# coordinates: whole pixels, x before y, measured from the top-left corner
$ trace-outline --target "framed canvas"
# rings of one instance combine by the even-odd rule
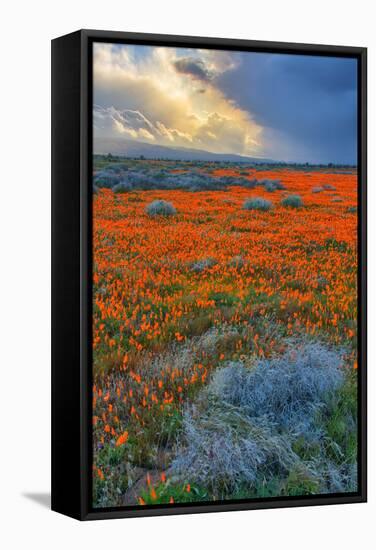
[[[80,520],[361,502],[366,501],[366,48],[360,48],[83,30],[52,40],[52,509]]]

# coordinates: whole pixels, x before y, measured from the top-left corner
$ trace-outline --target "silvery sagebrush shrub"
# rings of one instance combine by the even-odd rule
[[[240,362],[230,362],[228,366],[215,371],[210,384],[208,391],[219,399],[245,410],[250,417],[267,416],[272,422],[282,426],[297,430],[300,424],[306,425],[307,417],[312,419],[312,411],[319,409],[324,401],[331,397],[343,382],[344,378],[341,354],[331,350],[321,344],[313,343],[295,349],[291,349],[282,356],[269,359],[259,360],[253,368],[247,368]]]
[[[256,180],[256,182],[258,186],[262,186],[268,191],[280,190],[284,190],[285,188],[284,184],[282,184],[281,180],[275,179],[270,179],[264,178],[266,179]]]
[[[177,213],[176,209],[173,204],[167,201],[163,200],[155,200],[147,206],[146,209],[147,214],[152,217],[159,216],[173,216]]]
[[[269,192],[274,192],[277,188],[273,182],[274,181],[267,181],[264,186],[265,190]]]
[[[348,463],[344,462],[343,464],[339,465],[331,461],[324,461],[322,460],[317,463],[312,465],[320,478],[322,482],[322,488],[321,492],[335,493],[355,491],[357,490],[357,477],[358,475],[356,463]]]
[[[318,491],[337,490],[349,490],[355,484],[354,467],[350,464],[336,464],[326,456],[328,445],[337,445],[326,437],[322,426],[316,424],[318,414],[333,399],[336,392],[344,382],[342,355],[319,343],[313,343],[291,348],[281,356],[257,361],[253,367],[249,367],[240,362],[231,362],[214,372],[207,388],[203,389],[196,403],[185,410],[181,435],[176,454],[171,466],[171,473],[209,487],[215,495],[222,495],[235,490],[245,484],[252,485],[263,479],[283,479],[289,472],[300,471],[317,484]],[[314,444],[317,448],[315,459],[303,460],[294,450],[294,443],[301,437],[307,445]]]
[[[243,209],[248,210],[256,210],[267,211],[271,209],[273,204],[269,201],[263,198],[259,197],[253,197],[255,198],[248,199],[244,202],[243,207]]]
[[[279,180],[272,180],[273,182],[273,184],[277,190],[285,190],[286,188],[284,184]]]
[[[282,205],[287,207],[294,208],[299,208],[303,206],[303,202],[300,196],[298,195],[288,195],[288,196],[282,199],[281,202]]]
[[[107,171],[103,170],[104,171],[98,171],[94,176],[94,181],[95,185],[99,188],[111,188],[115,185],[119,183],[121,181],[121,177],[119,175],[115,174],[111,171]]]
[[[212,490],[214,494],[220,495],[224,492],[236,490],[243,483],[254,484],[261,471],[266,476],[283,475],[298,462],[298,457],[292,450],[289,440],[271,432],[269,424],[262,419],[251,419],[238,408],[225,403],[218,406],[209,401],[209,406],[204,412],[193,407],[185,411],[183,422],[184,438],[187,446],[179,450],[171,466],[172,473],[208,487]]]
[[[144,167],[136,169],[131,169],[122,164],[113,166],[109,166],[104,169],[97,172],[94,177],[95,183],[100,187],[105,187],[112,188],[116,185],[121,182],[128,184],[135,190],[163,189],[168,190],[177,189],[181,189],[198,192],[208,190],[227,190],[229,186],[240,186],[251,189],[256,187],[256,185],[270,185],[270,190],[279,189],[286,189],[279,180],[258,180],[255,178],[251,179],[243,176],[215,176],[192,169],[186,172],[176,173],[171,170],[180,168],[171,166],[170,170],[165,169],[155,170]]]
[[[122,181],[114,186],[112,189],[114,193],[126,193],[132,190],[132,186],[129,182],[125,181]]]

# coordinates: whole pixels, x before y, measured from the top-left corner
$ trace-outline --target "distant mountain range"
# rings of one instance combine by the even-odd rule
[[[109,154],[135,158],[142,156],[147,159],[163,159],[189,161],[215,161],[234,162],[257,163],[276,163],[279,162],[271,159],[245,156],[234,154],[228,154],[214,153],[203,150],[180,147],[170,147],[152,144],[119,138],[96,138],[94,144],[94,154]]]

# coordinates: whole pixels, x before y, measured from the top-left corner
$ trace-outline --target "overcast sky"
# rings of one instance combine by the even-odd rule
[[[341,58],[174,48],[96,43],[94,49],[94,138],[111,138],[122,137],[153,144],[204,149],[212,152],[231,153],[272,158],[276,160],[326,163],[330,162],[355,164],[357,159],[357,108],[356,59]]]

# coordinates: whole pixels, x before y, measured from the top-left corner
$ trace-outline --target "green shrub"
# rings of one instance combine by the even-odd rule
[[[254,197],[254,198],[246,200],[243,205],[243,209],[248,210],[256,210],[267,211],[271,209],[273,204],[269,201],[263,198],[259,197]]]
[[[119,183],[113,187],[113,192],[116,193],[126,193],[132,190],[132,186],[130,183],[126,182],[121,182]]]
[[[146,211],[148,215],[153,217],[158,216],[163,216],[167,217],[176,215],[177,212],[173,204],[164,200],[156,200],[146,206]]]
[[[281,204],[286,207],[297,208],[299,208],[303,206],[303,202],[300,196],[298,195],[289,195],[281,200]]]

